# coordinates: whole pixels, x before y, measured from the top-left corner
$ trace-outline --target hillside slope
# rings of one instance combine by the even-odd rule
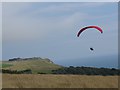
[[[46,59],[38,58],[40,59],[36,58],[32,59],[34,58],[30,59],[25,59],[27,60],[23,59],[24,60],[20,59],[22,60],[8,61],[3,61],[2,64],[2,69],[18,70],[20,70],[31,69],[32,71],[32,73],[51,73],[51,70],[55,70],[62,67],[62,66],[55,64],[51,61],[52,60]]]

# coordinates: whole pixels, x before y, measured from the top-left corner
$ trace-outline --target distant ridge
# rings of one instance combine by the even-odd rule
[[[54,62],[47,58],[42,59],[44,58],[38,57],[33,57],[31,58],[14,58],[7,60],[10,61],[19,61],[32,60],[45,60],[51,63],[52,63]]]

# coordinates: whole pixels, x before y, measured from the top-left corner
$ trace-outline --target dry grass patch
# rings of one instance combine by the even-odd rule
[[[49,74],[51,75],[46,74],[48,75],[34,74],[3,74],[3,88],[117,88],[118,86],[118,76],[95,76],[79,75],[53,75]]]

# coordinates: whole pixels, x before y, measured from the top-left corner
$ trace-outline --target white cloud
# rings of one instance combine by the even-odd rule
[[[65,32],[63,31],[71,28],[72,28],[73,25],[74,27],[74,23],[80,22],[86,18],[86,15],[83,13],[81,13],[77,12],[67,16],[55,17],[40,17],[36,18],[35,15],[37,14],[38,16],[38,13],[34,14],[36,13],[34,11],[30,13],[32,15],[29,15],[29,13],[25,13],[24,15],[18,15],[18,11],[22,9],[27,7],[28,8],[27,6],[29,6],[29,5],[25,6],[25,4],[21,4],[19,5],[14,3],[14,4],[3,3],[6,5],[3,8],[4,12],[3,10],[3,31],[4,29],[3,34],[5,42],[6,41],[22,40],[20,41],[25,40],[30,40],[34,39],[33,40],[38,38],[41,39],[46,36],[50,34],[48,33],[54,32],[58,33],[59,32]],[[46,12],[49,11],[48,9]],[[46,10],[45,8],[44,11]],[[30,17],[33,16],[35,17]],[[38,9],[37,11],[39,11]],[[51,9],[50,10],[51,12]]]
[[[3,18],[4,34],[3,32],[4,37],[4,41],[20,41],[37,40],[42,41],[51,37],[51,38],[57,36],[62,38],[64,36],[70,34],[69,32],[71,31],[75,33],[78,31],[81,26],[84,26],[89,24],[87,23],[91,21],[92,24],[97,24],[92,22],[94,20],[100,19],[104,21],[100,22],[97,22],[100,27],[107,31],[104,32],[110,34],[108,30],[114,31],[113,30],[117,29],[116,22],[107,22],[108,19],[105,18],[111,18],[115,16],[116,16],[116,14],[108,15],[104,15],[103,13],[102,17],[100,14],[99,16],[93,15],[93,16],[86,13],[81,9],[80,11],[75,9],[76,11],[70,14],[66,15],[64,15],[64,12],[70,12],[70,8],[82,7],[82,8],[87,6],[92,7],[95,5],[91,3],[83,3],[82,5],[69,3],[64,3],[60,5],[60,3],[58,6],[53,4],[49,5],[48,7],[38,8],[32,11],[32,10],[27,13],[19,13],[23,11],[22,10],[26,9],[31,10],[29,9],[32,5],[32,3],[21,3],[23,4],[16,3],[16,5],[7,3],[9,4],[3,3],[7,5],[6,6],[3,10],[5,10]],[[61,13],[61,17],[60,15],[52,16],[42,16],[40,15],[44,13],[46,14],[59,12],[60,11]],[[106,4],[106,3],[99,3],[96,5],[100,6]]]
[[[83,8],[89,8],[87,9],[92,8],[98,7],[109,4],[111,3],[100,2],[100,3],[95,2],[93,3],[94,2],[89,3],[91,2],[87,3],[83,2],[79,3],[73,2],[75,3],[68,2],[70,3],[65,3],[61,2],[63,3],[59,2],[61,3],[50,3],[52,4],[45,7],[39,8],[38,8],[31,12],[34,14],[50,13],[54,14],[55,13],[60,13],[73,12],[73,13],[76,12],[76,8],[78,10],[83,11]],[[31,5],[32,7],[32,4]]]

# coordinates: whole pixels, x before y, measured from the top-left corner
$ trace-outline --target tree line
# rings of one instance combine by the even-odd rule
[[[21,70],[20,71],[14,70],[8,70],[2,69],[2,73],[15,74],[32,74],[32,70],[31,69]]]
[[[52,70],[52,73],[55,74],[72,74],[85,75],[101,75],[105,76],[110,75],[120,75],[120,70],[119,69],[111,68],[112,69],[108,68],[102,68],[88,67],[82,67],[84,66],[80,67],[68,66],[70,67],[64,67],[57,70]]]
[[[101,75],[105,76],[112,75],[120,75],[120,69],[112,68],[103,68],[89,67],[83,67],[85,66],[79,67],[70,66],[68,67],[63,67],[56,70],[52,70],[51,74],[68,74],[83,75]],[[10,70],[6,69],[8,70],[2,69],[0,72],[4,73],[15,74],[32,74],[32,70],[31,69],[21,70],[20,71],[14,70]],[[38,72],[38,74],[47,74],[49,73]]]

